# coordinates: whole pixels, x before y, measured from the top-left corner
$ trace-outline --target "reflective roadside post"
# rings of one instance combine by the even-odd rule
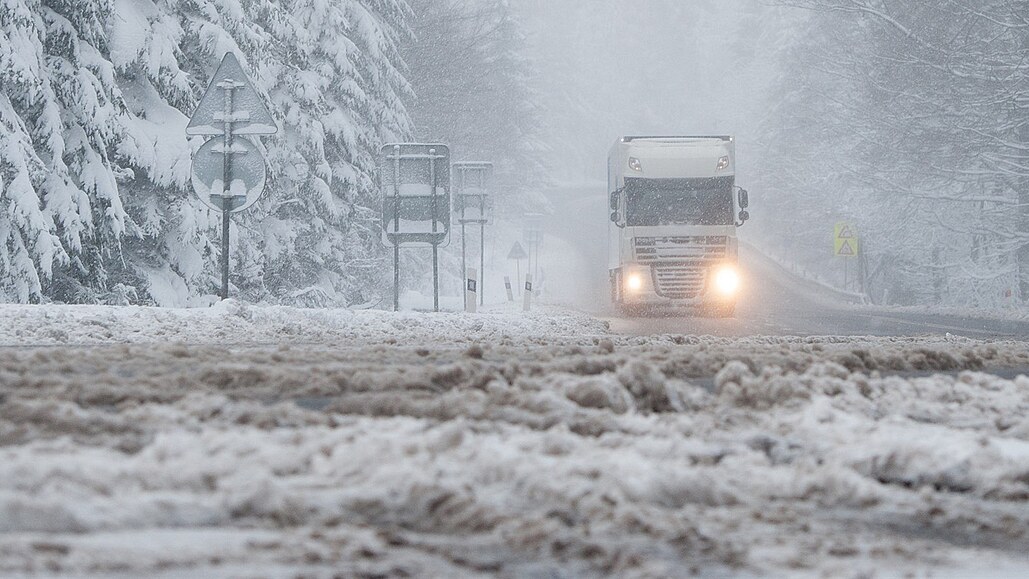
[[[514,298],[511,280],[509,276],[504,276],[504,280],[505,288],[507,296],[507,302],[513,302]]]
[[[533,279],[532,273],[527,273],[526,275],[523,296],[523,312],[529,312],[531,308],[531,304],[533,289],[532,279]]]
[[[475,268],[469,268],[467,272],[467,278],[465,281],[465,311],[468,313],[476,313],[477,300],[476,295],[479,290],[477,279],[477,272]]]

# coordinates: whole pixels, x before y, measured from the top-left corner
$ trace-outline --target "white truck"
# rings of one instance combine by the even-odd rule
[[[628,314],[654,309],[690,310],[725,317],[733,316],[741,281],[738,265],[738,241],[735,230],[749,218],[747,192],[735,185],[735,142],[732,136],[650,136],[646,137],[624,137],[616,141],[609,154],[608,186],[611,214],[609,228],[609,272],[612,301],[619,310]]]

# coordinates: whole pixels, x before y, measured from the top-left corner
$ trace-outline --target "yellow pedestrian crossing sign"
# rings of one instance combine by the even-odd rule
[[[834,236],[833,238],[834,256],[847,257],[854,257],[858,256],[859,250],[859,242],[856,230],[852,224],[845,222],[837,222],[834,228]]]

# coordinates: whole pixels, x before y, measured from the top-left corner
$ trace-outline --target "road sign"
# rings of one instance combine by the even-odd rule
[[[239,212],[247,209],[259,199],[264,189],[266,180],[266,169],[263,156],[253,143],[242,137],[233,138],[232,181],[226,189],[224,181],[224,140],[217,138],[209,140],[194,154],[191,178],[193,189],[201,201],[214,209],[232,212]]]
[[[222,212],[222,243],[220,260],[222,279],[221,298],[228,298],[230,213],[247,209],[259,198],[264,189],[266,171],[264,157],[253,143],[240,135],[264,135],[277,133],[277,128],[273,118],[233,53],[227,52],[212,77],[211,82],[186,128],[187,135],[202,135],[216,137],[204,143],[194,156],[191,173],[191,184],[201,201]]]
[[[380,150],[379,163],[380,186],[382,193],[382,243],[388,246],[400,245],[411,246],[437,246],[445,243],[449,240],[451,206],[449,148],[443,144],[401,143],[384,145]]]
[[[835,224],[834,231],[833,248],[834,246],[834,256],[845,257],[856,257],[859,253],[859,241],[855,227],[847,222],[839,222]]]
[[[528,254],[520,243],[516,241],[512,247],[507,257],[508,259],[515,260],[519,260],[528,258]]]
[[[485,279],[485,226],[490,220],[492,212],[491,198],[488,194],[493,172],[493,164],[488,162],[464,162],[453,164],[451,168],[454,188],[454,197],[453,210],[461,226],[461,243],[462,269],[466,269],[466,249],[467,239],[466,224],[478,224],[479,230],[480,259],[479,264],[481,275]],[[480,304],[484,304],[484,291],[479,291]]]
[[[493,174],[493,164],[486,162],[464,162],[452,164],[452,169],[454,181],[454,212],[460,223],[486,223],[490,221],[492,205],[488,194]]]
[[[382,146],[378,160],[379,185],[382,196],[382,243],[394,248],[394,309],[399,310],[399,255],[401,246],[432,247],[434,311],[439,311],[439,272],[438,247],[449,241],[451,207],[449,146],[437,143],[395,143]]]
[[[545,215],[537,213],[530,213],[523,216],[523,229],[522,236],[527,245],[539,244],[542,237],[542,221]]]
[[[231,51],[224,56],[186,129],[187,135],[205,135],[216,136],[224,134],[226,121],[231,121],[232,132],[237,135],[264,135],[275,134],[278,130],[274,119],[235,56]],[[231,92],[231,104],[227,110],[225,94]]]

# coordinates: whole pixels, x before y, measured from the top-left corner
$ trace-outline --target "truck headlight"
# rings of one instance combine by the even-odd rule
[[[732,296],[739,290],[740,284],[740,276],[737,268],[731,265],[724,265],[715,270],[714,283],[715,288],[722,296]]]
[[[631,170],[638,172],[642,172],[642,165],[641,161],[637,158],[633,157],[629,157],[628,161],[628,165]]]
[[[633,272],[627,275],[625,282],[626,286],[626,289],[632,292],[636,292],[640,291],[643,287],[643,278],[641,274]]]
[[[730,158],[727,156],[721,156],[717,162],[716,171],[726,170],[729,166]]]

